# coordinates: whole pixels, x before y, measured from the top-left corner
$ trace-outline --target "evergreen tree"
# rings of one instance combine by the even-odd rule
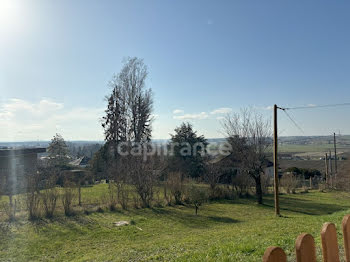
[[[170,169],[173,171],[180,172],[184,175],[194,178],[200,177],[204,173],[206,146],[207,148],[208,143],[204,136],[198,136],[195,130],[193,130],[193,126],[189,123],[182,123],[180,127],[175,128],[175,134],[171,136],[171,141],[169,145],[170,150],[173,151],[173,156],[170,157],[169,162]]]
[[[52,139],[49,145],[47,150],[49,154],[50,164],[54,166],[63,166],[68,164],[69,160],[69,152],[68,147],[65,141],[61,135],[60,134],[56,134]]]

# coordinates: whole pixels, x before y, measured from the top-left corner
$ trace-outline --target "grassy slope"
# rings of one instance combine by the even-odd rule
[[[294,255],[294,242],[297,235],[303,232],[312,233],[316,238],[318,250],[320,246],[319,232],[323,222],[330,221],[336,223],[339,232],[342,217],[350,210],[350,194],[335,192],[327,193],[313,192],[308,194],[286,195],[281,196],[282,213],[284,217],[278,218],[274,217],[271,197],[267,198],[264,206],[258,206],[250,199],[231,201],[221,201],[205,205],[200,209],[198,217],[194,215],[194,209],[187,207],[172,207],[148,209],[142,209],[119,212],[94,213],[67,218],[61,216],[51,221],[45,220],[34,223],[22,220],[10,225],[3,222],[0,228],[0,260],[25,261],[44,261],[48,260],[65,261],[128,261],[153,260],[202,261],[260,261],[264,251],[268,246],[275,245],[280,246],[286,250],[292,260]],[[113,227],[112,223],[119,220],[134,220],[137,224],[120,228]]]

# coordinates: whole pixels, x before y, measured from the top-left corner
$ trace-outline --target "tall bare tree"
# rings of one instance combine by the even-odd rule
[[[231,144],[232,148],[231,157],[235,158],[240,163],[239,166],[240,171],[250,176],[255,181],[255,185],[257,200],[259,204],[263,204],[263,195],[261,177],[268,161],[269,148],[271,145],[271,134],[270,121],[264,119],[262,115],[251,109],[242,109],[239,113],[235,113],[230,115],[227,115],[223,122],[223,129],[227,136],[227,141]]]
[[[138,146],[142,150],[148,150],[142,145],[150,141],[152,129],[151,126],[153,105],[152,90],[146,88],[146,80],[148,73],[147,68],[142,59],[134,57],[126,60],[120,73],[115,76],[111,82],[112,91],[111,95],[107,97],[108,105],[105,111],[106,115],[102,119],[102,126],[104,129],[106,143],[109,153],[109,173],[111,178],[118,183],[132,182],[138,190],[147,182],[140,178],[146,178],[149,176],[139,175],[145,172],[143,163],[137,163],[143,160],[141,157],[123,156],[117,151],[121,149],[120,145],[123,145],[122,150],[129,153]],[[144,190],[139,190],[141,199],[144,199]],[[133,166],[133,170],[130,170],[129,166]],[[152,193],[152,187],[148,190]]]
[[[133,58],[128,58],[119,74],[115,76],[111,82],[112,90],[112,94],[107,98],[108,104],[105,115],[102,120],[102,125],[105,131],[105,140],[108,142],[145,142],[150,140],[152,131],[151,127],[153,103],[152,93],[151,89],[147,89],[145,81],[148,74],[147,67],[143,62],[143,60],[135,57]]]

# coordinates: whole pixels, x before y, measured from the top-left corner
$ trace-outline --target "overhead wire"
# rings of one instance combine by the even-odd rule
[[[303,129],[297,124],[297,123],[290,114],[288,114],[286,110],[281,108],[282,110],[293,124],[301,131],[301,133],[305,134],[304,133]]]
[[[286,107],[284,108],[280,107],[280,109],[285,110],[291,110],[306,109],[323,108],[332,107],[349,106],[350,106],[350,102],[348,102],[346,103],[333,104],[317,105],[301,106],[297,107]]]
[[[346,106],[350,106],[350,102],[348,102],[344,103],[333,104],[317,105],[300,106],[292,107],[277,107],[282,110],[293,124],[304,134],[304,132],[303,130],[297,123],[290,114],[287,113],[287,110],[292,110],[309,109],[322,108],[337,107]]]

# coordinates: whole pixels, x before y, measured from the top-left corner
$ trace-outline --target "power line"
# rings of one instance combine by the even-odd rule
[[[306,109],[323,108],[332,107],[349,106],[350,106],[350,102],[346,103],[332,104],[321,105],[317,105],[303,106],[297,107],[281,108],[280,106],[280,109],[285,110],[291,110]]]
[[[303,129],[299,126],[296,122],[287,112],[287,110],[292,110],[309,109],[322,108],[337,107],[346,106],[350,106],[350,102],[346,102],[348,103],[329,104],[323,105],[311,105],[307,106],[291,107],[278,107],[276,108],[283,110],[286,115],[301,132],[304,133]]]
[[[296,122],[287,112],[285,109],[282,109],[283,111],[286,115],[298,129],[304,134],[304,131],[303,130]]]

